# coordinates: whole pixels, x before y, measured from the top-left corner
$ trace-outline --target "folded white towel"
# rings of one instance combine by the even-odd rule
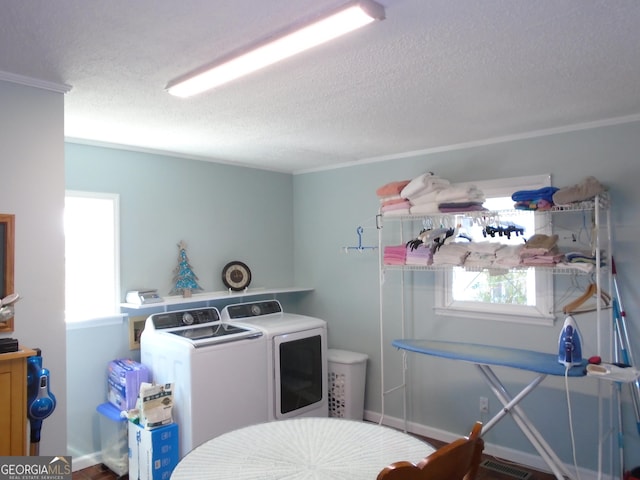
[[[519,244],[517,245],[504,245],[496,251],[496,259],[493,264],[506,267],[514,267],[520,265],[521,261],[520,254],[525,244]]]
[[[468,267],[484,268],[488,268],[492,266],[496,258],[495,254],[491,253],[487,253],[471,251],[464,261],[464,265]]]
[[[498,259],[503,258],[515,257],[520,258],[520,253],[524,247],[524,244],[518,244],[516,245],[502,245],[496,252],[496,256]]]
[[[438,206],[439,204],[435,202],[430,202],[432,203],[427,203],[418,205],[414,205],[410,207],[410,213],[418,215],[423,214],[429,214],[440,213]]]
[[[462,265],[469,254],[467,247],[468,244],[458,243],[450,243],[442,246],[433,254],[433,265]]]
[[[467,245],[470,252],[486,253],[495,255],[496,251],[502,247],[501,243],[493,242],[486,241],[484,242],[471,242]]]
[[[417,196],[410,199],[412,205],[418,205],[432,203],[438,203],[437,199],[438,190],[433,191],[421,193],[421,194]]]
[[[405,186],[401,192],[401,196],[405,198],[411,199],[427,192],[441,189],[446,187],[451,183],[447,180],[439,177],[430,172],[428,172],[413,179]]]
[[[440,203],[461,202],[484,202],[485,198],[484,194],[475,185],[463,186],[458,186],[452,185],[447,188],[439,191],[436,196],[436,200]]]

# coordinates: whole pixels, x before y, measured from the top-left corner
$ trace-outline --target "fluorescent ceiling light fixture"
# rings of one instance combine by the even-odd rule
[[[248,74],[343,35],[377,20],[383,20],[385,16],[384,7],[372,0],[360,0],[351,2],[307,25],[271,38],[252,49],[231,58],[227,58],[203,69],[188,74],[169,83],[166,88],[170,94],[180,97],[189,97],[213,88]]]

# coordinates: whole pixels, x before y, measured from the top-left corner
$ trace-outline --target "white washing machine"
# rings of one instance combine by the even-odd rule
[[[268,420],[268,372],[265,360],[268,354],[267,339],[262,330],[248,325],[231,324],[221,321],[219,311],[213,307],[154,314],[147,318],[141,337],[141,362],[150,369],[155,383],[174,383],[174,420],[179,426],[180,452],[181,457],[205,441],[232,430]]]
[[[327,378],[327,324],[324,320],[302,315],[283,312],[281,304],[276,300],[265,300],[253,302],[228,305],[221,312],[221,320],[246,328],[258,328],[266,338],[267,349],[266,362],[268,385],[268,419],[275,420],[303,416],[328,417]]]

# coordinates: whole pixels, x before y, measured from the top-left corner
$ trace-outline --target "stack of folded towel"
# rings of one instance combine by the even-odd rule
[[[588,176],[579,183],[575,185],[558,189],[553,195],[553,202],[557,205],[564,205],[589,200],[593,198],[597,195],[603,193],[605,190],[604,186],[593,176]]]
[[[415,214],[426,213],[424,214],[439,213],[437,198],[436,197],[439,192],[449,187],[450,185],[449,181],[436,176],[432,173],[426,173],[415,178],[405,187],[401,193],[402,197],[408,199],[411,205],[410,213]]]
[[[592,268],[596,258],[585,252],[571,252],[564,255],[559,252],[557,244],[558,235],[534,234],[525,244],[505,245],[495,242],[450,242],[437,246],[432,242],[415,245],[392,245],[384,247],[383,261],[384,265],[447,266],[463,266],[467,268],[512,268],[520,266],[547,266],[552,267],[560,263],[568,264],[587,271]]]
[[[553,266],[562,260],[563,256],[559,251],[557,245],[558,235],[535,234],[528,239],[520,253],[521,261],[522,265],[535,266]]]
[[[546,187],[535,190],[522,190],[514,192],[511,198],[515,203],[514,208],[522,210],[549,210],[554,204],[553,196],[559,189],[555,187]]]
[[[563,263],[568,267],[574,268],[582,271],[589,272],[594,270],[597,262],[595,253],[590,251],[569,251],[564,254],[564,259]],[[600,262],[602,268],[606,263],[604,259],[604,255],[601,255]]]
[[[452,185],[438,192],[436,196],[436,201],[438,205],[438,210],[443,213],[454,213],[458,212],[486,210],[482,205],[485,200],[485,194],[474,185],[470,185],[460,186]]]
[[[410,202],[399,195],[403,189],[410,181],[406,180],[390,182],[378,188],[376,192],[380,202],[380,211],[386,215],[404,215],[409,214]]]
[[[506,268],[512,268],[521,265],[521,253],[524,248],[525,244],[518,244],[516,245],[504,245],[496,251],[496,258],[493,265]]]
[[[383,263],[386,265],[403,265],[406,263],[407,247],[404,245],[390,245],[384,247],[383,254]]]
[[[400,193],[401,197],[408,199],[412,204],[421,203],[426,203],[425,201],[421,201],[421,197],[427,196],[434,192],[447,188],[451,184],[448,180],[438,177],[431,172],[427,172],[414,178],[404,187]]]
[[[503,246],[499,243],[493,242],[470,242],[467,246],[469,254],[465,260],[464,265],[465,267],[478,268],[491,268],[496,260],[496,252]]]
[[[485,200],[484,194],[474,185],[467,186],[453,185],[447,180],[428,172],[413,179],[401,190],[400,196],[410,201],[410,213],[415,214],[449,213],[483,209],[482,204]]]
[[[419,245],[414,248],[407,248],[406,253],[406,265],[410,265],[427,266],[432,264],[433,255],[432,250],[430,246],[423,243]]]
[[[457,243],[453,242],[440,246],[435,252],[433,256],[433,265],[447,265],[460,266],[464,264],[465,260],[469,254],[468,244],[462,243]]]

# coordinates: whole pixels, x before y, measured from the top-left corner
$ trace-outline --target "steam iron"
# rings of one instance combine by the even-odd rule
[[[558,352],[558,362],[568,367],[582,364],[581,343],[581,337],[575,321],[572,316],[567,316],[564,323],[559,337]]]

